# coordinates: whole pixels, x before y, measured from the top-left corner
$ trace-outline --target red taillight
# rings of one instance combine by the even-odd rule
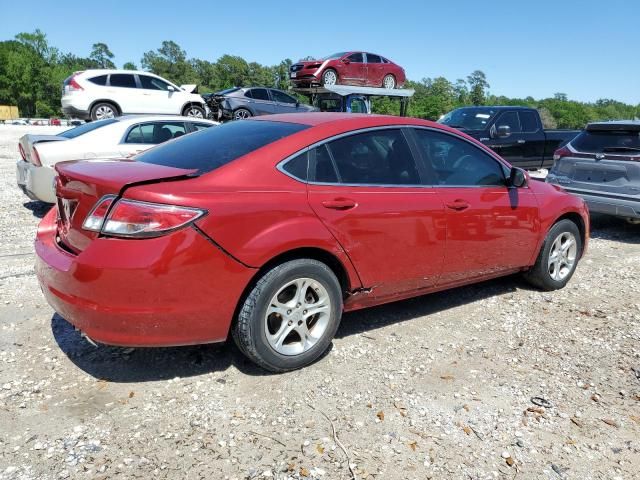
[[[39,156],[38,152],[35,146],[31,148],[33,149],[32,150],[31,159],[33,164],[37,166],[41,166],[42,165],[41,160]]]
[[[567,146],[563,146],[555,151],[553,155],[553,160],[556,161],[564,157],[571,156],[573,155],[573,153]]]
[[[21,156],[23,161],[26,161],[26,155],[24,150],[21,144],[19,144],[19,152]]]
[[[195,208],[143,202],[132,200],[121,199],[112,204],[115,196],[105,196],[99,201],[83,223],[83,228],[110,236],[136,238],[157,237],[186,226],[205,214],[205,211]]]
[[[78,91],[83,91],[84,89],[75,79],[75,74],[69,81],[67,85],[68,89],[69,92]]]

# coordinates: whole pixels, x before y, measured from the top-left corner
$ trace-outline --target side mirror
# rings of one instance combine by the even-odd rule
[[[351,62],[350,61],[348,58],[344,58],[343,60],[342,58],[342,64],[343,62],[346,66],[347,65]]]
[[[505,138],[509,137],[511,133],[510,131],[510,127],[506,125],[501,125],[497,127],[496,132],[496,136],[499,138]]]
[[[169,85],[168,84],[167,89],[169,92],[173,92],[177,90],[171,85]]]
[[[525,171],[521,169],[513,166],[510,172],[509,182],[510,186],[513,186],[519,188],[527,186],[528,181],[527,179],[527,175]]]

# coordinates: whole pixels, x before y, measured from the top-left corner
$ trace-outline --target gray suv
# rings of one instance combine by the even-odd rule
[[[640,223],[640,121],[611,121],[588,124],[583,132],[554,153],[554,164],[545,181],[561,186],[569,192],[579,195],[588,203],[589,211],[626,218],[633,223]]]
[[[297,113],[319,111],[314,107],[300,103],[296,98],[280,90],[262,87],[249,87],[241,88],[236,87],[210,94],[204,94],[203,97],[210,109],[212,118],[217,120],[242,119],[254,116],[282,113]]]

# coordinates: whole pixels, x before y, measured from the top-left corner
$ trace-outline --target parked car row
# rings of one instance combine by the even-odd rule
[[[529,181],[527,172],[511,166],[485,145],[463,133],[443,125],[411,118],[325,113],[302,113],[255,117],[184,135],[128,159],[67,161],[56,164],[56,207],[43,218],[35,241],[37,277],[48,303],[63,317],[96,342],[116,345],[137,346],[181,345],[225,341],[231,334],[241,351],[262,368],[277,372],[300,368],[318,359],[329,345],[345,312],[519,272],[540,289],[554,290],[567,284],[588,244],[589,216],[583,200],[547,183]],[[76,138],[117,125],[120,131],[111,138],[124,142],[133,135],[135,143],[147,138],[144,125],[122,127],[123,119],[108,119],[81,127],[90,130]],[[25,138],[20,147],[44,154],[46,144]],[[74,139],[49,141],[52,150]],[[199,121],[182,119],[185,132]],[[146,131],[155,138],[155,127]]]
[[[27,134],[20,138],[19,145],[20,160],[16,164],[17,171],[16,176],[18,185],[29,198],[55,204],[56,199],[54,187],[55,164],[61,161],[85,159],[98,159],[130,157],[160,143],[193,132],[214,126],[217,122],[189,117],[149,116],[125,116],[116,118],[109,118],[85,124],[60,133],[56,135],[47,135]]]

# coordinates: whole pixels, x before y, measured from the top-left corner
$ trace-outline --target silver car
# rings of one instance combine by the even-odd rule
[[[567,191],[581,196],[588,204],[590,211],[625,218],[634,223],[640,222],[640,121],[617,121],[590,123],[581,133],[554,154],[554,164],[545,181],[562,186]]]
[[[217,120],[242,119],[256,116],[280,113],[298,113],[314,111],[318,111],[318,109],[309,105],[302,104],[294,97],[280,90],[262,87],[249,87],[241,88],[235,87],[214,93],[202,95],[211,111],[212,118]]]

